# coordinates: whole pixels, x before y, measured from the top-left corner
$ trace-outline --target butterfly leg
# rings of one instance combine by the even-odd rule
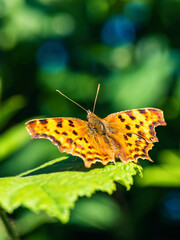
[[[76,161],[78,157],[77,157],[71,162],[75,162]]]

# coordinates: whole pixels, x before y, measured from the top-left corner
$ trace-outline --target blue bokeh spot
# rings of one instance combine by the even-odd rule
[[[171,220],[176,221],[180,221],[180,192],[175,192],[167,194],[166,198],[165,199],[163,208],[163,212],[168,219]]]
[[[128,19],[122,15],[119,15],[112,17],[107,20],[104,25],[101,32],[101,38],[104,43],[110,46],[121,46],[121,45],[133,43],[135,40],[135,28],[133,23]]]
[[[41,45],[37,52],[37,63],[39,67],[42,71],[52,73],[57,72],[65,68],[67,64],[68,56],[67,51],[61,42],[57,41],[51,41],[53,40],[45,42]]]

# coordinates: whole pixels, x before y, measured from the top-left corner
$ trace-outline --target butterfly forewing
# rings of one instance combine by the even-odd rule
[[[148,154],[148,150],[152,149],[153,143],[158,141],[156,136],[155,127],[159,125],[166,125],[164,120],[163,113],[161,110],[153,108],[145,108],[143,109],[138,109],[120,112],[109,115],[103,120],[109,130],[108,133],[110,137],[116,143],[115,146],[119,145],[119,149],[117,146],[115,149],[115,155],[125,162],[129,161],[133,161],[137,162],[137,158],[144,158],[148,159],[152,161]]]
[[[27,122],[27,128],[32,138],[46,138],[52,141],[59,148],[60,152],[66,152],[71,154],[77,156],[81,157],[84,161],[86,167],[91,167],[91,164],[99,161],[106,165],[108,161],[114,161],[114,158],[109,153],[105,151],[101,151],[102,148],[99,147],[98,141],[93,135],[89,133],[88,123],[89,122],[74,118],[48,118],[44,119],[38,119],[32,120]],[[103,145],[103,139],[99,143]]]

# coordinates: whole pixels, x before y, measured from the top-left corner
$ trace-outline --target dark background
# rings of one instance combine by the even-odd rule
[[[164,111],[167,126],[156,128],[159,141],[150,152],[150,156],[154,160],[154,164],[140,160],[139,162],[144,168],[144,175],[142,179],[137,177],[131,190],[127,192],[124,187],[117,185],[117,191],[111,196],[101,193],[96,193],[91,199],[81,198],[72,212],[70,222],[64,225],[42,213],[36,215],[23,208],[16,210],[12,216],[22,239],[26,240],[73,239],[149,239],[167,239],[176,240],[180,239],[180,160],[179,156],[180,88],[180,0],[151,0],[131,1],[109,0],[60,0],[15,0],[11,1],[0,0],[0,150],[0,177],[12,176],[39,165],[62,155],[48,140],[31,140],[23,124],[28,120],[39,117],[74,117],[86,119],[86,113],[75,105],[57,93],[58,89],[87,109],[92,109],[98,82],[101,86],[95,113],[100,117],[104,117],[111,113],[134,108],[149,107],[157,107]],[[0,221],[0,239],[7,239]]]

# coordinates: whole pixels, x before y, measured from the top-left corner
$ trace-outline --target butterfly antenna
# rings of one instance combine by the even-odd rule
[[[85,111],[88,112],[88,111],[79,104],[73,100],[68,97],[64,94],[58,90],[56,90],[56,91],[69,100],[81,108]]]
[[[99,91],[100,87],[100,84],[98,84],[96,95],[93,108],[93,112],[94,114],[96,104]]]

